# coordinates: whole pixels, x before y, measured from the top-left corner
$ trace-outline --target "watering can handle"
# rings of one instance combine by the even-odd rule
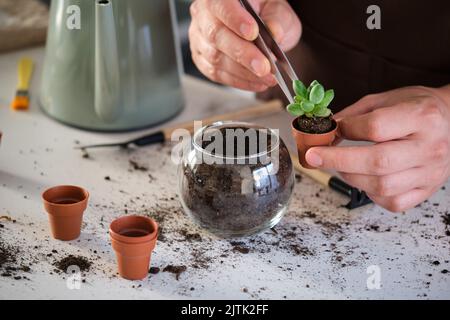
[[[96,0],[95,7],[95,111],[98,117],[106,122],[113,122],[119,117],[122,111],[120,97],[120,82],[119,59],[116,28],[115,23],[112,4],[110,0]]]

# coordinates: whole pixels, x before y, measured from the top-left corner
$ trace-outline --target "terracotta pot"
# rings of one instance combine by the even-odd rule
[[[313,147],[322,146],[328,146],[332,144],[336,137],[337,128],[338,128],[337,122],[333,119],[333,129],[328,132],[320,134],[316,134],[306,133],[300,130],[297,123],[298,118],[293,120],[291,127],[292,127],[292,133],[296,142],[298,152],[298,156],[300,164],[305,168],[312,169],[316,169],[309,165],[305,159],[305,155],[309,148]]]
[[[81,230],[82,220],[83,214],[87,206],[89,195],[87,191],[79,187],[78,186],[66,186],[56,186],[45,191],[42,195],[45,209],[48,213],[52,234],[55,239],[66,241],[73,240],[79,237]]]
[[[140,280],[146,277],[149,269],[151,254],[156,244],[158,231],[158,226],[156,222],[148,217],[138,216],[124,216],[113,221],[109,229],[112,246],[116,254],[118,266],[118,270],[121,277],[130,280]]]

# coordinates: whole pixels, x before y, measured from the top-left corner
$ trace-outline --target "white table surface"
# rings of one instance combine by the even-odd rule
[[[4,134],[0,152],[0,216],[7,215],[17,220],[15,224],[1,219],[0,237],[2,241],[20,248],[23,258],[35,260],[29,273],[23,273],[28,279],[16,280],[10,277],[0,277],[0,299],[16,298],[85,299],[93,298],[154,299],[241,299],[394,298],[450,298],[450,274],[441,271],[450,268],[450,237],[445,235],[445,227],[442,218],[450,209],[450,184],[436,193],[429,201],[405,214],[393,214],[373,205],[350,211],[339,206],[347,202],[343,196],[322,188],[307,177],[303,177],[296,185],[289,212],[276,228],[277,234],[270,231],[242,240],[251,251],[247,254],[234,252],[229,241],[214,238],[196,228],[184,214],[178,201],[176,168],[169,159],[170,146],[153,146],[129,152],[112,149],[91,151],[92,160],[82,159],[80,151],[74,150],[75,140],[83,144],[123,140],[151,130],[124,134],[108,134],[87,132],[65,126],[45,116],[38,107],[37,100],[42,66],[43,48],[0,55],[0,129]],[[130,282],[117,277],[115,260],[107,235],[108,224],[114,218],[123,214],[127,209],[128,213],[147,214],[166,212],[166,241],[158,243],[152,257],[152,266],[163,267],[170,264],[187,266],[187,270],[176,280],[173,274],[161,272],[142,281]],[[50,238],[48,222],[39,196],[46,187],[59,184],[76,184],[86,187],[91,193],[90,204],[85,214],[82,235],[78,241],[62,242]],[[248,96],[190,79],[184,79],[187,107],[172,123],[178,122],[241,107],[253,103]],[[28,112],[14,112],[8,108],[15,89],[17,59],[24,55],[33,57],[37,64],[32,86],[32,106]],[[64,275],[52,273],[54,260],[72,253],[95,259],[91,270],[81,276],[85,280],[79,290],[69,290]],[[283,114],[253,121],[281,130],[286,143],[293,145],[288,129],[289,115]],[[381,289],[367,289],[367,267],[377,265],[381,272]],[[203,242],[182,242],[181,229],[202,234]],[[207,268],[192,268],[193,253],[208,258]],[[129,158],[149,167],[147,174],[130,170]],[[292,245],[309,248],[311,255],[295,255]],[[104,176],[110,176],[112,181],[105,181]],[[47,256],[53,249],[58,252]]]

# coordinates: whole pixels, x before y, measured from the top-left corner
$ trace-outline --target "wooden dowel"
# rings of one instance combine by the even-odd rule
[[[242,120],[251,118],[255,118],[271,114],[278,112],[282,110],[282,102],[279,100],[272,100],[264,103],[259,103],[256,105],[235,111],[219,115],[212,116],[208,118],[201,120],[203,126],[208,125],[212,123],[220,121],[235,120]],[[167,141],[170,141],[171,135],[174,130],[182,128],[188,130],[192,133],[194,129],[194,120],[192,120],[187,122],[175,125],[171,127],[166,128],[162,130],[164,134]]]
[[[308,169],[301,166],[297,157],[297,156],[292,155],[291,157],[294,167],[297,172],[302,173],[306,175],[314,180],[327,187],[330,179],[332,175],[326,172],[316,169]]]

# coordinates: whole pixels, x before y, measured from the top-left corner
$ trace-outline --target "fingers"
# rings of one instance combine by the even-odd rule
[[[240,64],[256,75],[260,77],[268,75],[272,69],[268,60],[253,43],[243,39],[223,24],[223,23],[213,16],[207,11],[201,11],[196,14],[195,20],[193,23],[192,30],[198,30],[211,46],[223,53],[237,63]],[[216,2],[236,2],[234,1],[213,1]]]
[[[201,55],[192,53],[192,57],[196,65],[201,72],[207,77],[211,80],[217,82],[240,89],[244,90],[248,90],[256,92],[266,91],[268,87],[266,85],[259,83],[255,83],[248,80],[237,77],[224,70],[218,68],[212,65]]]
[[[314,147],[308,150],[306,154],[306,160],[311,166],[323,168],[334,169],[340,172],[373,175],[385,175],[415,167],[420,166],[427,161],[433,159],[433,154],[424,152],[415,140],[401,140],[399,141],[391,141],[368,146],[358,146],[338,147],[334,146],[326,147]]]
[[[263,3],[260,15],[263,20],[269,28],[277,42],[284,51],[287,51],[293,48],[299,41],[301,34],[301,25],[300,20],[287,1],[267,1]]]
[[[369,194],[380,197],[390,197],[402,194],[417,188],[423,188],[430,185],[436,185],[441,184],[444,168],[442,167],[433,169],[428,166],[426,167],[422,167],[414,168],[384,176],[368,175],[341,173],[343,179],[352,186],[362,190]]]
[[[192,34],[190,44],[194,59],[194,55],[202,55],[214,68],[226,71],[236,77],[249,81],[255,85],[259,84],[269,87],[276,85],[276,80],[272,74],[262,77],[258,77],[239,64],[235,62],[218,50],[213,47],[199,34],[196,35]],[[252,90],[249,86],[246,90]]]
[[[339,123],[339,136],[351,140],[356,140],[380,142],[403,138],[416,132],[421,129],[421,124],[423,120],[420,115],[420,109],[416,105],[412,105],[408,103],[402,103],[392,107],[379,108],[373,111],[367,113],[348,116],[342,119]]]
[[[346,117],[354,116],[363,114],[374,110],[381,105],[384,100],[383,94],[371,94],[373,95],[368,95],[362,98],[353,104],[347,107],[334,115],[334,119],[338,121]]]
[[[247,10],[241,6],[240,2],[235,0],[229,1],[230,0],[224,1],[210,0],[206,2],[207,7],[214,16],[224,25],[238,35],[247,40],[252,41],[256,38],[259,32],[258,26],[256,22]]]
[[[384,197],[368,194],[369,198],[382,207],[392,212],[402,212],[414,207],[418,204],[422,202],[430,196],[436,191],[436,188],[429,188],[423,189],[417,188],[419,189],[414,189],[402,194],[396,196],[390,197]]]

